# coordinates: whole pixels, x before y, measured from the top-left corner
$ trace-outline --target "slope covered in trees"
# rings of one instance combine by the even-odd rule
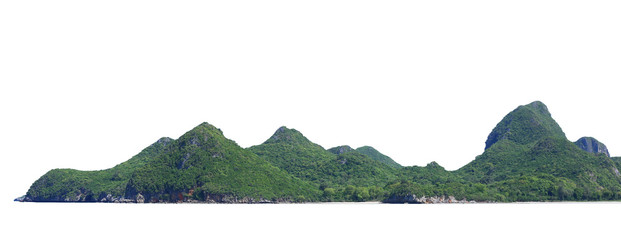
[[[82,171],[67,169],[58,169],[50,171],[33,184],[25,197],[33,201],[105,201],[172,202],[193,200],[202,201],[231,202],[302,201],[316,201],[320,191],[310,184],[299,179],[274,166],[250,152],[240,147],[234,142],[225,138],[220,130],[209,124],[203,123],[175,140],[164,138],[152,145],[130,160],[111,169],[99,171]]]
[[[346,145],[326,149],[308,139],[297,130],[281,127],[264,143],[245,149],[225,137],[220,130],[210,124],[204,123],[187,132],[178,139],[162,138],[127,161],[109,169],[97,171],[82,171],[70,169],[53,169],[33,183],[25,196],[24,201],[95,201],[118,202],[178,202],[187,201],[210,202],[277,202],[344,201],[426,202],[467,200],[484,201],[546,201],[569,200],[604,200],[621,199],[621,157],[610,157],[605,145],[589,136],[574,142],[569,141],[544,104],[540,102],[534,102],[517,108],[505,116],[488,135],[484,152],[472,161],[456,171],[448,171],[435,162],[423,167],[416,166],[404,167],[370,146],[354,149]]]
[[[334,187],[350,185],[361,186],[383,185],[390,181],[395,179],[395,174],[393,168],[386,164],[373,159],[366,155],[360,153],[348,146],[340,146],[326,150],[319,145],[312,142],[305,137],[297,130],[281,127],[266,141],[260,145],[251,147],[248,149],[271,163],[283,169],[292,175],[311,182],[317,185],[321,185]]]
[[[519,107],[507,115],[503,119],[489,135],[485,152],[473,161],[456,171],[457,175],[470,182],[487,184],[503,194],[504,198],[499,200],[517,201],[558,200],[570,199],[575,200],[598,200],[605,195],[607,199],[617,198],[621,191],[621,178],[617,168],[613,161],[604,154],[587,152],[568,140],[543,103],[539,102],[534,102],[527,105]]]
[[[356,149],[356,151],[363,154],[368,156],[370,158],[388,165],[394,168],[402,168],[403,166],[398,163],[391,158],[383,154],[374,148],[369,146],[364,146]]]
[[[110,169],[95,171],[82,171],[71,169],[52,169],[32,184],[26,195],[31,201],[95,201],[104,199],[109,200],[113,198],[120,199],[124,194],[127,183],[134,172],[138,169],[146,165],[150,162],[158,155],[166,151],[168,146],[173,140],[169,138],[162,138],[143,150],[138,154],[127,161],[120,164]]]

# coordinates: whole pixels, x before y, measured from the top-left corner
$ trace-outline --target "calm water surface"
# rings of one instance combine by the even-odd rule
[[[344,239],[384,239],[388,238],[413,239],[422,237],[443,239],[448,238],[470,239],[474,237],[481,239],[532,239],[551,238],[584,239],[617,237],[620,228],[621,203],[614,202],[596,203],[530,203],[508,204],[449,204],[427,205],[393,205],[373,203],[284,204],[272,205],[179,204],[110,204],[88,203],[15,203],[3,205],[3,234],[13,237],[44,238],[67,238],[102,239],[135,237],[143,239],[207,239],[212,237],[266,239],[333,239],[337,237]]]

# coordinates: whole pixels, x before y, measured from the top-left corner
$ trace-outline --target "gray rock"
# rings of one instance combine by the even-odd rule
[[[136,201],[132,199],[122,198],[118,199],[118,202],[123,203],[135,203]]]
[[[583,150],[589,152],[589,153],[600,154],[598,153],[604,154],[608,157],[610,157],[609,151],[605,145],[594,138],[592,137],[582,137],[577,141],[573,143]]]
[[[340,146],[328,149],[329,152],[339,155],[345,153],[349,152],[354,151],[354,149],[347,145],[343,145],[345,146]]]
[[[427,196],[418,197],[413,194],[403,196],[392,196],[383,202],[388,203],[402,203],[425,204],[429,204],[452,203],[469,203],[469,201],[465,199],[461,200],[457,200],[454,196],[437,196],[425,197]]]
[[[144,203],[145,201],[145,200],[144,196],[139,193],[139,194],[136,195],[136,203]]]

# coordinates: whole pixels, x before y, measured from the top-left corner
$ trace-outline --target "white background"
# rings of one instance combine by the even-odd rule
[[[60,1],[3,1],[0,6],[0,150],[2,193],[0,201],[9,201],[24,194],[33,181],[52,168],[91,170],[108,168],[126,160],[164,135],[175,139],[202,122],[208,122],[222,129],[227,137],[246,147],[263,143],[280,125],[297,129],[312,141],[326,148],[346,144],[355,147],[371,145],[403,165],[422,165],[435,161],[450,170],[458,169],[482,153],[487,135],[503,116],[518,106],[540,99],[545,103],[570,140],[574,141],[583,136],[593,136],[607,145],[612,155],[621,155],[620,113],[617,83],[621,76],[621,5],[616,1],[388,1],[290,0],[228,1]]]

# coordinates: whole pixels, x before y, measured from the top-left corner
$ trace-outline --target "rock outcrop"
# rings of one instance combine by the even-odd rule
[[[592,137],[582,137],[577,141],[573,143],[583,150],[588,152],[597,154],[600,153],[604,154],[608,157],[610,157],[610,155],[606,146],[602,143]]]
[[[393,195],[384,201],[384,203],[398,203],[421,204],[428,204],[451,203],[477,203],[474,201],[469,201],[465,199],[458,200],[453,196],[439,196],[425,197],[427,196],[418,197],[414,194],[409,194],[411,195],[399,196]]]
[[[347,145],[343,145],[345,146],[340,146],[328,149],[329,152],[339,155],[345,153],[349,152],[354,151],[354,149]]]

